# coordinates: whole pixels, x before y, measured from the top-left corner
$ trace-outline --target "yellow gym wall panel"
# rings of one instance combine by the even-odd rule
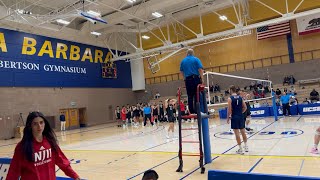
[[[297,24],[296,20],[294,20],[292,21],[291,22],[292,36],[293,46],[294,52],[297,53],[308,51],[311,51],[320,49],[320,33],[313,33],[305,35],[299,35],[298,32],[297,28]],[[320,4],[320,1],[319,2]]]

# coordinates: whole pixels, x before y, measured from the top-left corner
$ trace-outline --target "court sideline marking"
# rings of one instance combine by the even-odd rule
[[[260,130],[249,137],[248,138],[248,139],[257,134],[263,130],[276,122],[278,122],[280,119],[281,121],[281,118],[277,121],[274,121],[268,125]],[[154,168],[156,167],[151,167],[153,168],[150,168],[142,172],[131,177],[126,180],[128,180],[132,179],[144,173],[146,171]],[[201,168],[199,167],[189,173],[180,179],[183,179],[187,177],[199,169]],[[224,154],[226,153],[235,147],[238,145],[236,145],[232,147],[226,151],[221,154]],[[213,161],[221,156],[218,156],[212,159],[212,161]],[[170,161],[174,159],[178,157],[178,156],[175,157],[170,160]],[[159,165],[155,166],[158,167],[158,166]],[[225,125],[227,124],[222,124]],[[218,125],[221,126],[223,125]],[[165,161],[168,162],[169,162],[169,161]]]
[[[249,139],[259,133],[263,130],[267,128],[273,124],[280,121],[282,118],[280,118],[276,121],[274,121],[260,130],[248,137],[247,139]],[[186,178],[192,174],[196,171],[200,169],[200,167],[199,167],[195,169],[186,175],[179,179],[182,180]],[[222,153],[223,154],[227,153],[228,152],[237,146],[238,146],[237,144],[235,145],[229,149]],[[218,156],[213,159],[211,160],[213,161],[220,157],[221,156]],[[205,163],[204,167],[206,165]]]

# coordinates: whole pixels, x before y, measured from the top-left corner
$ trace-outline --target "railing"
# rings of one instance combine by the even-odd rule
[[[205,68],[206,71],[216,72],[223,73],[238,71],[260,68],[278,65],[282,64],[286,64],[290,63],[288,54],[285,55],[277,56],[259,59],[243,62],[212,67]],[[173,81],[180,80],[184,79],[180,73],[173,73],[175,74],[171,74],[154,77],[148,78],[145,79],[146,84],[152,84],[163,83]],[[320,58],[320,49],[315,49],[317,50],[306,51],[302,52],[294,53],[295,61],[296,62],[311,60]]]

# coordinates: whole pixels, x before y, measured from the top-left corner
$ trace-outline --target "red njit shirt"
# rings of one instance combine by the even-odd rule
[[[19,177],[21,177],[21,180],[56,180],[55,164],[68,176],[74,179],[79,177],[76,172],[74,172],[70,165],[69,161],[63,153],[59,147],[56,153],[52,148],[50,144],[46,138],[44,137],[42,142],[38,142],[35,140],[33,140],[34,157],[35,161],[31,162],[26,159],[22,149],[21,142],[16,146],[13,158],[10,165],[9,171],[7,175],[7,180],[18,180]]]

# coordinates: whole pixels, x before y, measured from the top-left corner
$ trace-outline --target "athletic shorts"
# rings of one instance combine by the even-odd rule
[[[168,116],[168,121],[171,123],[175,121],[175,117],[171,116]]]
[[[244,129],[245,127],[245,121],[243,115],[239,116],[239,115],[237,116],[233,116],[231,119],[231,129]]]
[[[127,119],[130,119],[131,117],[131,113],[127,113],[126,116]]]

